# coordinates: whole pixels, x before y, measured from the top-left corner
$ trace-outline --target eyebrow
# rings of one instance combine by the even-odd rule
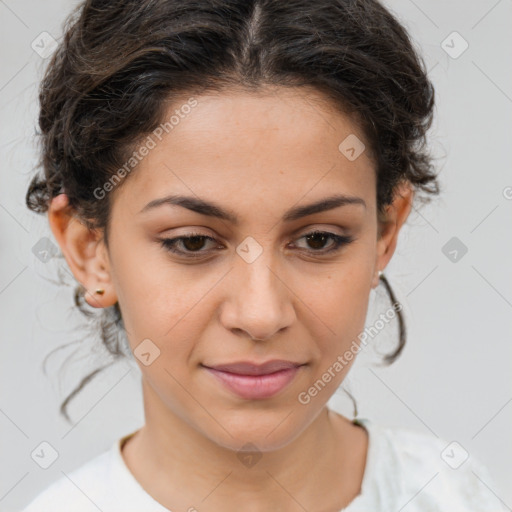
[[[203,215],[217,218],[228,221],[235,225],[238,225],[238,219],[236,215],[233,211],[225,209],[215,203],[203,200],[193,196],[172,195],[153,200],[144,206],[139,214],[163,205],[177,205]],[[366,209],[366,202],[360,197],[339,194],[328,197],[307,205],[294,207],[287,211],[283,216],[283,221],[288,222],[294,221],[304,217],[325,211],[331,210],[346,205],[361,205]]]

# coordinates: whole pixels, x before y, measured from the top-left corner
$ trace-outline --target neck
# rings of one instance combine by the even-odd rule
[[[219,445],[188,424],[163,405],[157,408],[147,395],[153,392],[143,383],[146,423],[125,445],[122,453],[127,465],[144,489],[163,505],[172,510],[192,510],[206,506],[208,510],[228,512],[232,510],[261,511],[275,510],[290,511],[304,508],[308,510],[339,509],[347,505],[359,493],[366,459],[366,434],[363,429],[325,407],[299,436],[282,448],[266,452],[249,454],[249,458],[242,460],[237,452]]]

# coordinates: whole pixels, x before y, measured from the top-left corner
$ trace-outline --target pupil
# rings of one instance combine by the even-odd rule
[[[186,249],[192,251],[196,250],[201,249],[204,244],[204,237],[200,236],[192,236],[194,237],[189,237],[184,239],[183,242]],[[200,241],[201,241],[202,239],[202,243],[196,243]]]
[[[316,237],[317,241],[319,237],[321,239],[321,243],[320,246],[316,246],[314,242],[313,244],[313,248],[318,249],[323,247],[325,243],[326,236],[324,234],[316,233],[314,234],[306,236],[308,243],[315,239]]]

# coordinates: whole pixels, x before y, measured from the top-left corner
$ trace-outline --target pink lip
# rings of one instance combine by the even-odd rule
[[[276,394],[287,386],[294,378],[302,364],[279,360],[270,361],[261,365],[245,362],[223,365],[218,365],[214,367],[203,366],[218,379],[230,390],[239,396],[246,399],[263,399],[268,398]]]

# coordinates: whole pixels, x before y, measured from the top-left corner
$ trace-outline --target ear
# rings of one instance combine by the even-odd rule
[[[384,213],[378,219],[378,229],[377,252],[375,267],[375,274],[372,283],[372,289],[379,285],[378,271],[384,269],[395,252],[399,233],[402,226],[405,222],[410,212],[414,195],[414,191],[410,182],[402,182],[397,188],[392,203],[386,207]]]
[[[48,218],[51,230],[61,249],[68,265],[74,276],[85,289],[85,298],[88,304],[94,307],[102,308],[110,306],[116,303],[117,299],[111,278],[109,256],[102,237],[102,233],[97,230],[91,230],[76,216],[71,208],[66,194],[60,194],[52,199],[48,212]],[[97,294],[96,289],[104,289],[104,294]]]

